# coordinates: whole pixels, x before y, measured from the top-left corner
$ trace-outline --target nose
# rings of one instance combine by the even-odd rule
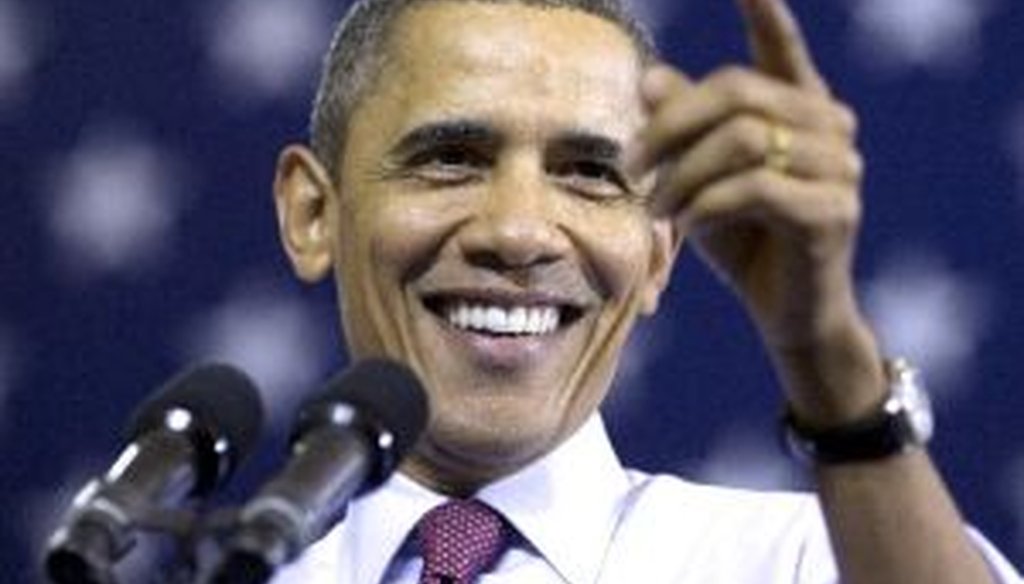
[[[532,164],[527,160],[499,168],[488,184],[471,221],[465,225],[460,238],[460,247],[467,261],[476,266],[500,270],[525,268],[554,262],[564,257],[570,248],[570,240],[560,224],[558,194],[546,183],[540,164]]]

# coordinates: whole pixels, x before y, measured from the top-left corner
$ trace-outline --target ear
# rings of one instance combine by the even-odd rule
[[[647,278],[640,299],[640,313],[647,316],[652,315],[656,312],[661,294],[667,288],[677,258],[685,238],[678,225],[669,218],[658,218],[652,219],[652,246]]]
[[[309,149],[299,145],[292,145],[285,148],[279,156],[274,185],[274,195],[280,238],[296,275],[305,282],[314,283],[325,277],[331,269],[332,261],[331,233],[329,207],[335,196],[334,189],[325,169]]]

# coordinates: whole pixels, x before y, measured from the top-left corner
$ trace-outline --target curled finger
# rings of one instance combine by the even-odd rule
[[[647,125],[637,134],[627,161],[627,170],[638,174],[661,162],[668,156],[690,146],[732,118],[749,115],[778,120],[790,127],[828,133],[852,144],[856,125],[855,117],[846,106],[825,96],[803,90],[747,69],[729,67],[716,72],[707,79],[685,91],[669,92],[653,105],[652,115]]]
[[[741,221],[757,223],[772,231],[783,232],[807,241],[830,239],[821,235],[830,234],[845,240],[855,229],[860,219],[861,205],[855,189],[843,185],[808,181],[760,168],[715,182],[694,194],[686,207],[678,211],[677,220],[688,230]]]
[[[731,176],[767,168],[773,172],[800,179],[854,185],[860,184],[863,165],[859,153],[845,142],[833,136],[795,130],[759,117],[747,115],[734,118],[715,131],[710,133],[684,152],[679,152],[673,162],[663,165],[656,190],[651,201],[651,208],[657,214],[673,213],[686,206],[695,193],[716,182],[724,180]]]

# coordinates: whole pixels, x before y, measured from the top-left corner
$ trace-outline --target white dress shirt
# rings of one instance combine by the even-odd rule
[[[518,532],[511,548],[479,584],[560,584],[667,583],[690,584],[834,583],[839,581],[816,497],[805,493],[769,493],[694,484],[671,475],[651,475],[623,468],[613,450],[599,416],[595,416],[554,452],[514,475],[489,485],[476,496],[502,513]],[[272,584],[416,584],[422,563],[409,536],[421,516],[446,499],[398,473],[381,488],[350,504],[346,518],[293,564],[282,570]],[[1013,584],[1023,581],[1012,566],[983,537],[970,532],[1000,583]]]

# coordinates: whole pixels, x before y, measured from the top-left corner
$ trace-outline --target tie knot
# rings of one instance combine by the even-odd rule
[[[490,567],[504,550],[507,538],[506,524],[498,513],[483,503],[475,500],[452,500],[434,508],[423,516],[418,525],[417,534],[424,563],[424,569],[420,584],[468,584],[474,581],[478,574]]]

